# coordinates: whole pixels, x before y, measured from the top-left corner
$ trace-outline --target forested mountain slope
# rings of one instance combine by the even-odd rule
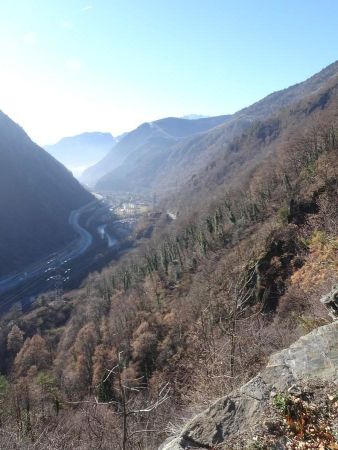
[[[217,157],[222,158],[227,151],[228,145],[235,137],[239,137],[243,131],[249,128],[256,122],[264,120],[271,117],[284,109],[288,111],[290,107],[309,95],[313,95],[338,75],[338,62],[335,62],[317,74],[305,81],[296,85],[270,95],[258,102],[234,114],[227,122],[206,134],[176,147],[170,155],[154,178],[153,185],[155,189],[164,190],[185,182],[188,178],[199,173],[199,171],[205,169],[210,163],[215,165]]]
[[[32,142],[25,132],[16,124],[0,111],[0,208],[1,212],[0,229],[0,272],[1,276],[23,267],[40,257],[48,254],[73,239],[73,231],[68,224],[68,217],[71,211],[89,202],[93,198],[73,177],[68,170],[45,151]]]
[[[236,137],[240,136],[243,131],[249,128],[256,122],[264,120],[282,111],[309,95],[313,95],[333,79],[338,73],[338,63],[336,62],[324,69],[316,75],[301,83],[270,95],[258,102],[228,117],[224,123],[200,135],[184,139],[169,147],[159,141],[156,145],[146,144],[140,149],[129,154],[121,166],[99,180],[97,184],[98,189],[111,190],[118,190],[122,185],[122,190],[157,192],[165,195],[170,191],[177,193],[177,189],[192,176],[197,174],[211,163],[215,164],[217,157],[222,158],[228,150],[228,145]]]
[[[314,133],[316,128],[331,122],[338,116],[338,74],[324,83],[321,88],[297,101],[288,108],[284,108],[265,120],[257,121],[250,127],[224,147],[218,144],[215,151],[217,156],[199,172],[191,177],[173,197],[168,196],[164,203],[169,209],[180,211],[185,218],[189,211],[205,212],[206,204],[210,205],[223,195],[225,186],[239,186],[243,180],[249,179],[251,172],[269,157],[284,152],[287,147],[291,145],[295,137],[302,133]],[[256,184],[267,185],[265,175],[262,170]],[[257,187],[245,186],[249,196]]]

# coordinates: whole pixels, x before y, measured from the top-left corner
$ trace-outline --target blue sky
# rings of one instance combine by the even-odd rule
[[[168,116],[181,116],[192,113],[214,115],[231,113],[258,100],[271,92],[301,81],[338,59],[338,2],[332,0],[172,0],[0,0],[0,108],[23,127],[40,144],[51,143],[64,136],[92,130],[109,131],[116,135],[134,128],[142,122]]]

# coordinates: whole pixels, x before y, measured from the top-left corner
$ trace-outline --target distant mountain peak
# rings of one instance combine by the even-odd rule
[[[47,144],[43,147],[47,149],[53,147],[62,143],[70,141],[85,141],[89,139],[91,140],[96,139],[101,139],[114,140],[114,138],[110,132],[92,131],[86,131],[75,135],[62,137],[56,142],[52,144]]]
[[[45,146],[45,149],[53,156],[68,168],[75,176],[79,176],[86,168],[94,164],[100,160],[115,146],[118,141],[108,132],[85,132],[74,136],[64,137],[54,144]]]

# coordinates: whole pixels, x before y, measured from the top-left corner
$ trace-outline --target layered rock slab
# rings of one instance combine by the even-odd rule
[[[323,326],[302,337],[289,347],[271,356],[267,365],[259,374],[243,386],[230,394],[220,399],[205,411],[195,417],[187,423],[178,437],[168,440],[158,450],[212,449],[215,445],[226,442],[228,438],[247,433],[250,428],[254,428],[263,418],[270,396],[277,392],[285,390],[309,379],[318,379],[338,384],[338,322],[334,322],[328,325]]]

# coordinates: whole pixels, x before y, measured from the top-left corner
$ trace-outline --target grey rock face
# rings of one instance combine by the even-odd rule
[[[246,384],[228,396],[220,399],[205,411],[195,417],[186,424],[179,437],[164,444],[160,450],[205,449],[226,441],[229,436],[239,435],[258,424],[261,419],[271,393],[278,391],[283,391],[307,379],[319,379],[338,383],[338,322],[334,322],[328,325],[323,326],[302,337],[288,348],[281,351],[271,356],[267,365],[260,373]]]
[[[322,297],[320,300],[328,309],[329,313],[329,315],[333,320],[337,320],[338,318],[338,285],[334,286],[330,293]]]

